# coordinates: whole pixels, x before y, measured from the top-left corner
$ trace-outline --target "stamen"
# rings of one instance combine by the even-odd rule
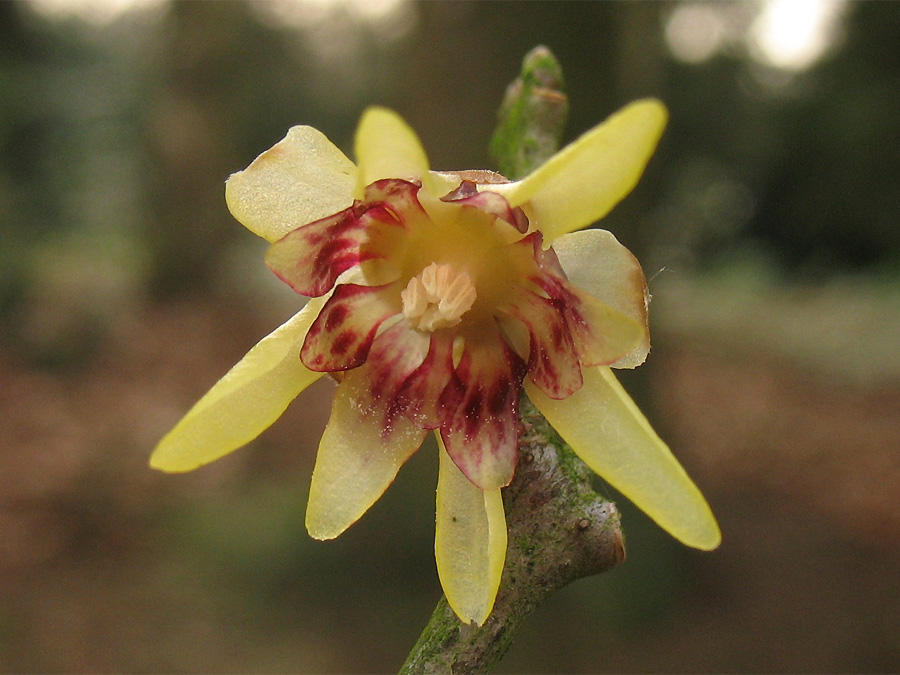
[[[431,263],[418,275],[412,278],[406,288],[401,293],[404,315],[408,318],[415,329],[430,332],[459,324],[463,316],[474,304],[476,297],[476,291],[471,279],[465,271],[455,269],[452,265]]]

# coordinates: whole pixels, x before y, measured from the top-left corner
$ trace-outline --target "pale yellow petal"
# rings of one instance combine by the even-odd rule
[[[356,162],[359,166],[354,195],[361,200],[366,186],[384,178],[401,178],[405,180],[431,180],[428,176],[428,159],[415,131],[394,111],[383,108],[374,107],[366,110],[359,121],[359,126],[356,131]]]
[[[451,607],[463,622],[482,625],[490,615],[501,580],[507,548],[507,529],[500,490],[483,491],[470,482],[455,465],[447,453],[437,433],[440,450],[440,463],[437,493],[435,550],[438,572],[444,592]]]
[[[650,337],[648,321],[649,294],[645,277],[639,262],[612,234],[604,230],[592,229],[563,235],[554,242],[553,248],[570,282],[576,287],[634,320],[642,327],[642,335],[637,345],[627,354],[610,366],[617,368],[633,368],[643,363],[650,349]]]
[[[368,398],[365,372],[360,369],[347,374],[337,389],[330,418],[320,443],[310,489],[306,518],[306,526],[310,535],[317,539],[331,539],[339,535],[360,518],[383,493],[394,479],[401,466],[418,448],[427,432],[416,427],[404,417],[394,422],[390,435],[385,438],[382,434],[384,427],[383,410],[376,410],[360,405],[359,401]]]
[[[259,343],[200,399],[181,421],[161,440],[150,459],[151,467],[168,472],[186,472],[220,458],[254,439],[277,419],[296,396],[323,374],[308,370],[301,362],[299,353],[308,329],[325,302],[325,298],[312,300],[297,314]]]
[[[583,228],[603,217],[634,188],[655,149],[667,121],[667,112],[662,103],[652,98],[630,104],[556,154],[536,171],[520,181],[507,184],[482,186],[505,195],[512,206],[523,206],[529,214],[533,224],[544,233],[545,240],[549,243],[563,234]]]
[[[696,486],[607,367],[584,368],[584,387],[563,401],[550,399],[531,383],[526,381],[527,394],[556,430],[590,468],[632,501],[674,537],[687,545],[704,550],[711,550],[719,545],[722,536],[709,506]]]
[[[296,126],[291,128],[285,138],[255,159],[245,170],[232,175],[226,183],[226,203],[233,216],[254,233],[272,242],[298,227],[341,211],[352,204],[352,193],[356,178],[356,166],[320,132],[309,126]]]
[[[433,196],[442,197],[456,189],[460,186],[461,180],[459,175],[441,172],[430,171],[424,182]]]

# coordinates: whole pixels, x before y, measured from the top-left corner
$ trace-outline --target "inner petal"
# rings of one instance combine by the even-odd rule
[[[365,260],[367,256],[360,248],[370,230],[378,220],[390,223],[392,217],[379,204],[350,208],[323,219],[298,227],[271,245],[266,254],[266,263],[277,276],[299,293],[308,297],[321,296],[332,288],[340,274]]]
[[[411,373],[404,383],[399,396],[407,416],[418,426],[425,429],[437,428],[445,424],[458,407],[463,395],[463,384],[454,376],[453,353],[454,335],[449,331],[440,331],[430,335],[430,341],[428,353],[417,369]],[[410,329],[408,332],[423,336],[427,335]]]
[[[528,366],[530,379],[553,399],[566,398],[582,386],[582,377],[578,354],[562,302],[542,297],[520,286],[507,308],[509,315],[520,321],[527,328],[530,338]]]
[[[300,356],[304,365],[311,370],[321,372],[330,372],[347,370],[358,366],[365,362],[379,326],[388,318],[399,312],[395,302],[396,284],[372,287],[351,284],[340,284],[321,311],[307,334]]]
[[[613,365],[638,347],[647,336],[646,321],[642,322],[576,288],[565,279],[565,274],[559,264],[552,247],[541,254],[541,273],[532,279],[556,304],[562,308],[582,365]]]
[[[447,421],[440,429],[441,437],[451,458],[472,483],[485,490],[497,489],[510,483],[515,468],[518,424],[518,401],[527,367],[509,347],[495,328],[492,334],[467,336],[464,352],[454,374],[459,381],[462,397]]]
[[[368,410],[380,410],[383,421],[383,436],[385,440],[389,439],[398,418],[402,417],[410,403],[409,397],[405,396],[405,383],[415,371],[421,368],[429,352],[430,336],[411,329],[401,320],[376,337],[366,361],[358,370],[365,373],[365,380],[368,384],[365,398],[360,394],[358,398],[362,406]]]

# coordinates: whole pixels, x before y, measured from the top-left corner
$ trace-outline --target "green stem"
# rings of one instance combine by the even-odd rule
[[[481,673],[489,671],[505,655],[519,626],[551,593],[578,579],[610,569],[625,559],[625,549],[616,506],[592,490],[593,475],[523,394],[521,402],[517,469],[513,482],[502,491],[508,527],[508,549],[500,587],[491,615],[483,626],[463,625],[443,597],[400,671],[404,674],[455,673]],[[509,86],[498,116],[498,123],[490,148],[501,172],[511,179],[521,178],[547,160],[557,150],[569,108],[562,87],[562,71],[554,56],[544,47],[537,47],[525,57],[521,75]]]
[[[524,57],[521,74],[508,87],[498,114],[498,123],[490,143],[490,152],[500,173],[512,180],[522,178],[545,162],[557,151],[568,116],[568,101],[565,94],[561,67],[551,52],[546,47],[538,46]]]

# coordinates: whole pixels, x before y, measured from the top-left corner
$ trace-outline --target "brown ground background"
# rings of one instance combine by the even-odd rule
[[[145,459],[156,440],[194,399],[269,328],[235,306],[188,300],[145,306],[116,321],[98,353],[73,371],[33,368],[9,348],[2,352],[0,461],[2,538],[0,553],[0,668],[7,672],[266,672],[386,672],[397,668],[439,592],[430,555],[434,448],[424,448],[377,508],[336,543],[311,543],[302,530],[302,514],[315,443],[331,396],[326,383],[305,394],[255,446],[188,476],[168,476],[149,471]],[[723,547],[709,555],[682,549],[625,504],[629,559],[622,568],[599,578],[580,582],[556,597],[529,622],[501,669],[517,671],[841,672],[893,670],[900,662],[900,594],[896,574],[900,560],[900,519],[895,505],[900,418],[897,381],[867,388],[796,367],[776,355],[724,349],[713,340],[689,340],[675,331],[658,339],[647,377],[648,409],[713,505],[724,531]]]

